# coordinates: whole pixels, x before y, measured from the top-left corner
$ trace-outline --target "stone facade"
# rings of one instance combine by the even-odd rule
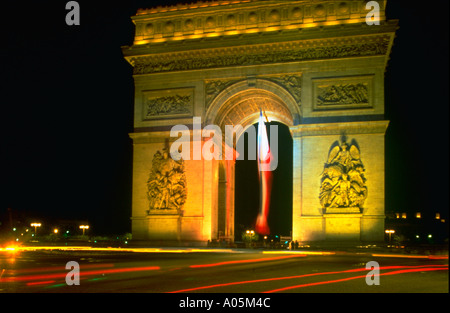
[[[384,74],[397,27],[397,21],[387,21],[384,15],[385,1],[381,1],[380,25],[367,26],[365,1],[260,1],[215,1],[140,10],[132,19],[136,25],[135,44],[123,48],[124,56],[134,68],[135,92],[135,129],[131,136],[134,146],[133,178],[132,229],[134,238],[145,240],[205,241],[222,238],[234,239],[234,161],[216,160],[184,160],[186,199],[178,209],[151,211],[147,185],[154,155],[175,139],[170,137],[171,126],[183,124],[193,139],[192,147],[202,147],[206,141],[193,126],[193,117],[201,117],[203,126],[214,124],[223,130],[225,125],[242,125],[244,129],[257,121],[260,107],[264,108],[267,117],[290,127],[293,138],[294,163],[293,168],[293,240],[306,241],[329,240],[382,240],[384,235],[384,136],[389,122],[384,120]],[[320,201],[321,177],[333,144],[341,141],[343,136],[357,144],[366,179],[367,195],[363,204],[357,211],[342,206],[326,211]],[[342,195],[345,187],[335,193]]]

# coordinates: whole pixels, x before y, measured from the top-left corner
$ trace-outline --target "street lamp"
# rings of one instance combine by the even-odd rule
[[[32,223],[29,225],[35,228],[35,237],[37,234],[37,227],[41,227],[41,223],[33,222],[35,223]]]
[[[395,230],[390,229],[386,229],[388,230],[385,230],[385,233],[389,235],[389,244],[391,244],[391,237],[394,232],[395,234]]]
[[[249,242],[249,245],[252,246],[255,232],[253,231],[255,230],[246,230],[246,235],[247,233],[246,240],[250,241]]]
[[[83,237],[85,234],[85,230],[88,229],[89,229],[89,225],[80,225],[79,228],[83,230]]]

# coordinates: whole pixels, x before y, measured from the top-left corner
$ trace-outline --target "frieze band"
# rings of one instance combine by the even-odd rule
[[[323,41],[315,42],[311,44],[299,43],[294,43],[284,44],[267,47],[249,47],[244,54],[242,50],[235,54],[235,49],[217,49],[209,50],[209,53],[199,53],[198,51],[187,53],[166,55],[162,57],[151,56],[139,57],[131,57],[130,61],[134,68],[134,74],[136,75],[165,72],[215,68],[237,66],[245,66],[275,63],[281,63],[305,61],[309,60],[367,56],[384,55],[388,52],[391,37],[386,35],[382,35],[362,40],[348,40],[346,43],[331,41],[328,46],[317,46],[324,43]]]

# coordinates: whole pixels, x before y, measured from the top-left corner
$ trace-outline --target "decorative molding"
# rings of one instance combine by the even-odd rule
[[[162,143],[163,141],[164,143],[167,138],[170,138],[170,129],[166,130],[168,131],[146,131],[139,132],[129,133],[129,136],[132,140],[134,145],[135,144]]]
[[[137,15],[133,17],[133,21],[136,25],[135,46],[151,42],[166,42],[172,40],[195,40],[202,38],[225,36],[230,37],[247,32],[270,33],[286,30],[295,30],[319,26],[332,26],[365,23],[368,11],[365,5],[365,1],[344,0],[340,1],[320,0],[309,1],[293,0],[261,1],[248,0],[244,1],[205,1],[189,4],[179,4],[175,6],[138,10]],[[379,1],[380,7],[380,21],[385,22],[385,1]]]
[[[365,121],[361,122],[354,122],[332,123],[303,124],[290,127],[291,132],[294,138],[301,137],[311,136],[334,135],[340,135],[344,133],[348,135],[353,134],[382,134],[384,135],[386,131],[390,121]]]
[[[300,106],[301,102],[301,74],[291,74],[287,75],[283,75],[278,77],[274,76],[266,77],[270,80],[285,88],[293,97],[299,106]]]
[[[228,87],[238,82],[244,80],[242,79],[232,79],[228,80],[224,79],[219,79],[217,80],[206,80],[205,83],[205,106],[206,110],[208,109],[214,99],[224,90]]]
[[[328,39],[307,40],[285,43],[277,43],[252,46],[196,50],[180,52],[141,56],[135,56],[127,57],[134,68],[134,74],[138,75],[164,72],[194,70],[241,66],[247,66],[277,63],[284,63],[328,59],[384,55],[388,53],[391,40],[391,35],[371,35],[356,37],[347,37]]]
[[[257,79],[263,79],[271,81],[282,87],[292,95],[292,96],[300,107],[301,99],[301,74],[285,74],[283,75],[258,76],[246,78],[250,87],[254,87]],[[214,99],[224,90],[230,86],[241,81],[245,81],[245,79],[220,79],[216,80],[205,80],[205,95],[206,99],[205,104],[206,110],[208,109]]]

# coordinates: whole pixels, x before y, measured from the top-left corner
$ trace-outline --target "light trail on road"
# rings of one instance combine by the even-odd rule
[[[294,254],[296,255],[285,256],[273,257],[254,259],[249,259],[239,260],[227,261],[216,263],[207,264],[191,265],[188,267],[193,268],[203,268],[220,266],[236,264],[254,263],[271,261],[278,260],[288,259],[298,257],[306,257],[306,254]]]
[[[280,288],[268,291],[262,293],[274,293],[284,291],[306,287],[328,284],[343,282],[351,280],[360,279],[365,279],[367,275],[359,275],[357,276],[344,278],[340,279],[323,281],[316,282],[297,285]],[[380,273],[378,276],[395,275],[408,273],[419,272],[433,271],[448,270],[448,266],[446,267],[439,268],[431,267],[426,267],[411,269],[399,270],[386,273]]]
[[[42,283],[50,281],[52,279],[64,279],[68,273],[67,270],[63,272],[52,273],[46,274],[26,275],[22,276],[2,277],[0,282],[22,282],[39,281]],[[130,267],[124,268],[102,269],[96,270],[84,271],[80,269],[80,278],[83,278],[89,276],[111,274],[138,272],[149,271],[160,270],[160,266],[148,266],[146,267]],[[40,284],[38,282],[31,284]]]
[[[420,288],[412,289],[399,283],[404,280],[417,279],[427,281],[428,286],[441,286],[439,290],[448,290],[443,287],[448,269],[448,255],[410,255],[329,251],[298,250],[294,251],[252,251],[243,249],[227,253],[197,253],[208,252],[213,249],[154,248],[110,249],[102,248],[87,249],[83,247],[71,247],[60,252],[58,247],[41,247],[50,251],[43,253],[33,247],[20,247],[0,252],[0,292],[45,292],[59,290],[56,292],[89,292],[93,291],[108,292],[138,291],[162,293],[214,292],[265,292],[269,293],[290,292],[300,292],[308,287],[321,286],[319,290],[328,290],[344,288],[360,291],[359,278],[364,286],[364,279],[371,270],[363,266],[370,260],[385,262],[379,268],[379,275],[395,277],[395,285],[389,290],[420,290]],[[65,278],[72,273],[63,265],[76,259],[80,264],[80,280],[85,282],[82,287],[66,288]],[[134,251],[147,253],[129,253]],[[438,283],[433,281],[438,277]]]
[[[263,279],[240,281],[225,283],[203,286],[196,287],[173,291],[168,293],[179,293],[190,292],[215,288],[258,283],[265,282],[286,280],[317,276],[339,274],[343,274],[366,271],[370,271],[365,268],[358,268],[356,269],[352,269],[340,271],[331,271],[327,272],[313,273],[291,276],[267,278]],[[448,265],[423,265],[421,266],[388,266],[378,268],[381,270],[399,270],[394,272],[381,274],[381,275],[396,274],[402,274],[417,271],[448,270]],[[283,288],[271,290],[265,292],[271,293],[286,290],[322,284],[334,283],[349,280],[361,278],[365,278],[366,276],[362,276],[358,275],[358,276],[334,280],[320,281],[320,282],[290,286]]]

